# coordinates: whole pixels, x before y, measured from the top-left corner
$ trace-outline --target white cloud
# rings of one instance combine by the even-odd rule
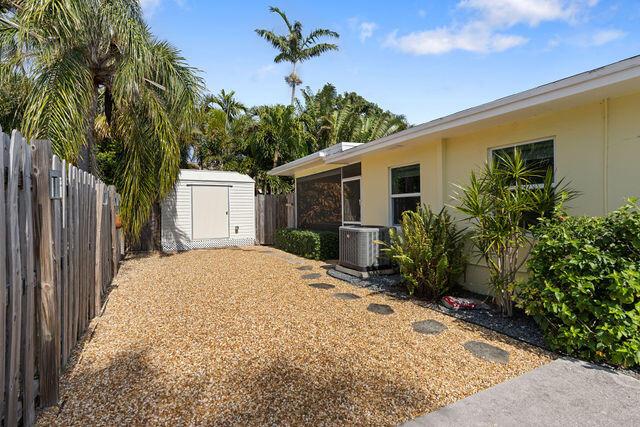
[[[268,64],[263,66],[259,68],[254,72],[252,76],[254,80],[262,80],[269,76],[273,74],[277,71],[277,69],[276,65],[272,63],[273,64]]]
[[[362,20],[358,17],[353,17],[348,19],[348,23],[349,27],[352,31],[357,32],[359,37],[360,41],[364,43],[368,38],[372,37],[374,32],[378,29],[378,25],[374,22],[371,22]]]
[[[161,0],[140,0],[140,4],[144,12],[148,14],[152,14],[157,8],[160,4]]]
[[[164,0],[139,0],[143,11],[147,16],[152,16],[159,7]],[[173,0],[173,2],[182,8],[188,8],[187,0]]]
[[[493,32],[476,24],[470,24],[457,30],[445,27],[427,31],[411,33],[401,37],[397,37],[396,33],[392,33],[385,42],[385,46],[393,47],[403,52],[418,55],[443,54],[455,50],[462,50],[479,53],[500,52],[526,43],[527,39],[520,36]]]
[[[585,11],[597,4],[598,0],[459,0],[457,11],[466,13],[468,19],[438,28],[414,32],[399,36],[396,31],[387,36],[384,45],[395,48],[403,52],[418,55],[441,54],[456,50],[484,53],[499,52],[527,43],[527,39],[520,35],[510,33],[507,31],[518,25],[536,26],[543,22],[555,21],[576,22]]]
[[[626,36],[626,33],[622,31],[614,29],[610,29],[606,30],[601,30],[596,32],[591,35],[590,45],[595,46],[601,46],[622,38]]]
[[[370,38],[378,27],[376,23],[364,21],[359,24],[359,37],[361,42],[365,42],[367,38]]]

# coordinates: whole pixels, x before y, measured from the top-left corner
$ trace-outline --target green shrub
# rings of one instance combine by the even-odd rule
[[[443,209],[437,214],[433,213],[428,206],[420,207],[415,211],[407,211],[403,213],[401,223],[402,233],[397,233],[394,229],[390,230],[391,243],[382,249],[394,261],[399,265],[400,272],[407,283],[409,293],[425,298],[432,299],[438,298],[448,291],[463,271],[466,263],[463,253],[464,241],[464,232],[457,229],[449,213]]]
[[[318,231],[291,229],[281,229],[276,231],[275,242],[275,247],[290,253],[311,259],[334,259],[338,257],[338,233],[329,231]]]
[[[552,349],[564,352],[581,358],[624,366],[640,366],[640,207],[633,201],[605,217],[567,217],[560,215],[554,218],[544,220],[533,230],[537,240],[528,263],[531,273],[530,279],[517,287],[516,302],[540,324]]]

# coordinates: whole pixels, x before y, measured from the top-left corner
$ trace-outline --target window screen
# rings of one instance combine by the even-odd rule
[[[302,229],[321,230],[337,230],[342,223],[341,212],[341,170],[339,168],[334,170],[297,179],[296,181],[297,213],[298,227]]]

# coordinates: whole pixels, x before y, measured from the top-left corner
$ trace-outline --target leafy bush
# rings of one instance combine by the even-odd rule
[[[556,218],[544,220],[533,230],[537,240],[528,263],[531,273],[531,279],[517,287],[516,302],[541,325],[549,344],[553,349],[582,358],[625,366],[640,366],[640,207],[633,201],[605,217],[567,217],[560,215]]]
[[[463,255],[464,239],[464,232],[457,229],[449,213],[443,209],[437,214],[433,213],[428,206],[420,207],[415,211],[407,211],[403,213],[401,223],[401,233],[397,233],[394,229],[390,230],[390,244],[382,250],[399,265],[400,272],[407,283],[409,293],[430,299],[434,299],[441,296],[449,290],[458,276],[463,272],[466,261]]]
[[[311,259],[334,259],[338,257],[338,252],[339,248],[338,241],[338,235],[336,232],[324,231],[319,231],[291,229],[281,229],[276,231],[275,242],[275,247],[287,252]]]

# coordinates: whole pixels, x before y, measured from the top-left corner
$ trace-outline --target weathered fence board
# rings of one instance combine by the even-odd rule
[[[21,221],[20,240],[24,289],[22,300],[23,311],[22,322],[22,349],[21,353],[22,369],[21,387],[22,391],[22,424],[28,426],[35,422],[35,390],[34,386],[36,334],[35,325],[35,294],[36,288],[34,242],[34,228],[33,197],[31,177],[32,166],[31,161],[31,148],[24,143],[22,152],[21,161],[22,187],[20,191],[19,214]]]
[[[4,134],[0,127],[0,347],[3,351],[0,351],[0,417],[4,417],[5,411],[5,392],[4,388],[5,384],[5,365],[6,333],[6,320],[7,288],[6,261],[6,234],[7,226],[5,208],[5,167],[8,171],[8,164],[6,163],[9,143],[8,136]]]
[[[255,203],[256,233],[256,243],[263,245],[274,245],[275,233],[279,228],[290,228],[295,226],[294,193],[289,194],[271,195],[256,195]]]
[[[57,291],[55,285],[53,211],[49,192],[51,163],[52,159],[51,146],[47,141],[32,141],[33,148],[33,173],[37,190],[36,195],[38,213],[37,230],[38,249],[39,313],[39,336],[40,387],[39,391],[41,404],[47,406],[57,403],[59,392],[58,388],[60,367],[58,362],[59,354],[59,335],[57,317]]]
[[[10,138],[0,130],[0,426],[33,425],[37,406],[44,407],[58,403],[60,375],[74,347],[94,316],[99,314],[108,288],[117,271],[120,258],[120,232],[114,227],[119,197],[113,187],[107,187],[95,177],[70,165],[52,154],[51,145],[48,141],[27,141],[15,130]]]
[[[12,134],[9,152],[9,164],[7,186],[6,211],[7,230],[6,237],[8,252],[7,256],[10,288],[8,311],[8,328],[6,352],[8,357],[6,359],[7,373],[5,392],[6,400],[5,424],[11,426],[17,424],[20,371],[20,355],[22,312],[22,266],[20,254],[19,186],[21,173],[20,164],[23,147],[23,138],[15,129]]]

